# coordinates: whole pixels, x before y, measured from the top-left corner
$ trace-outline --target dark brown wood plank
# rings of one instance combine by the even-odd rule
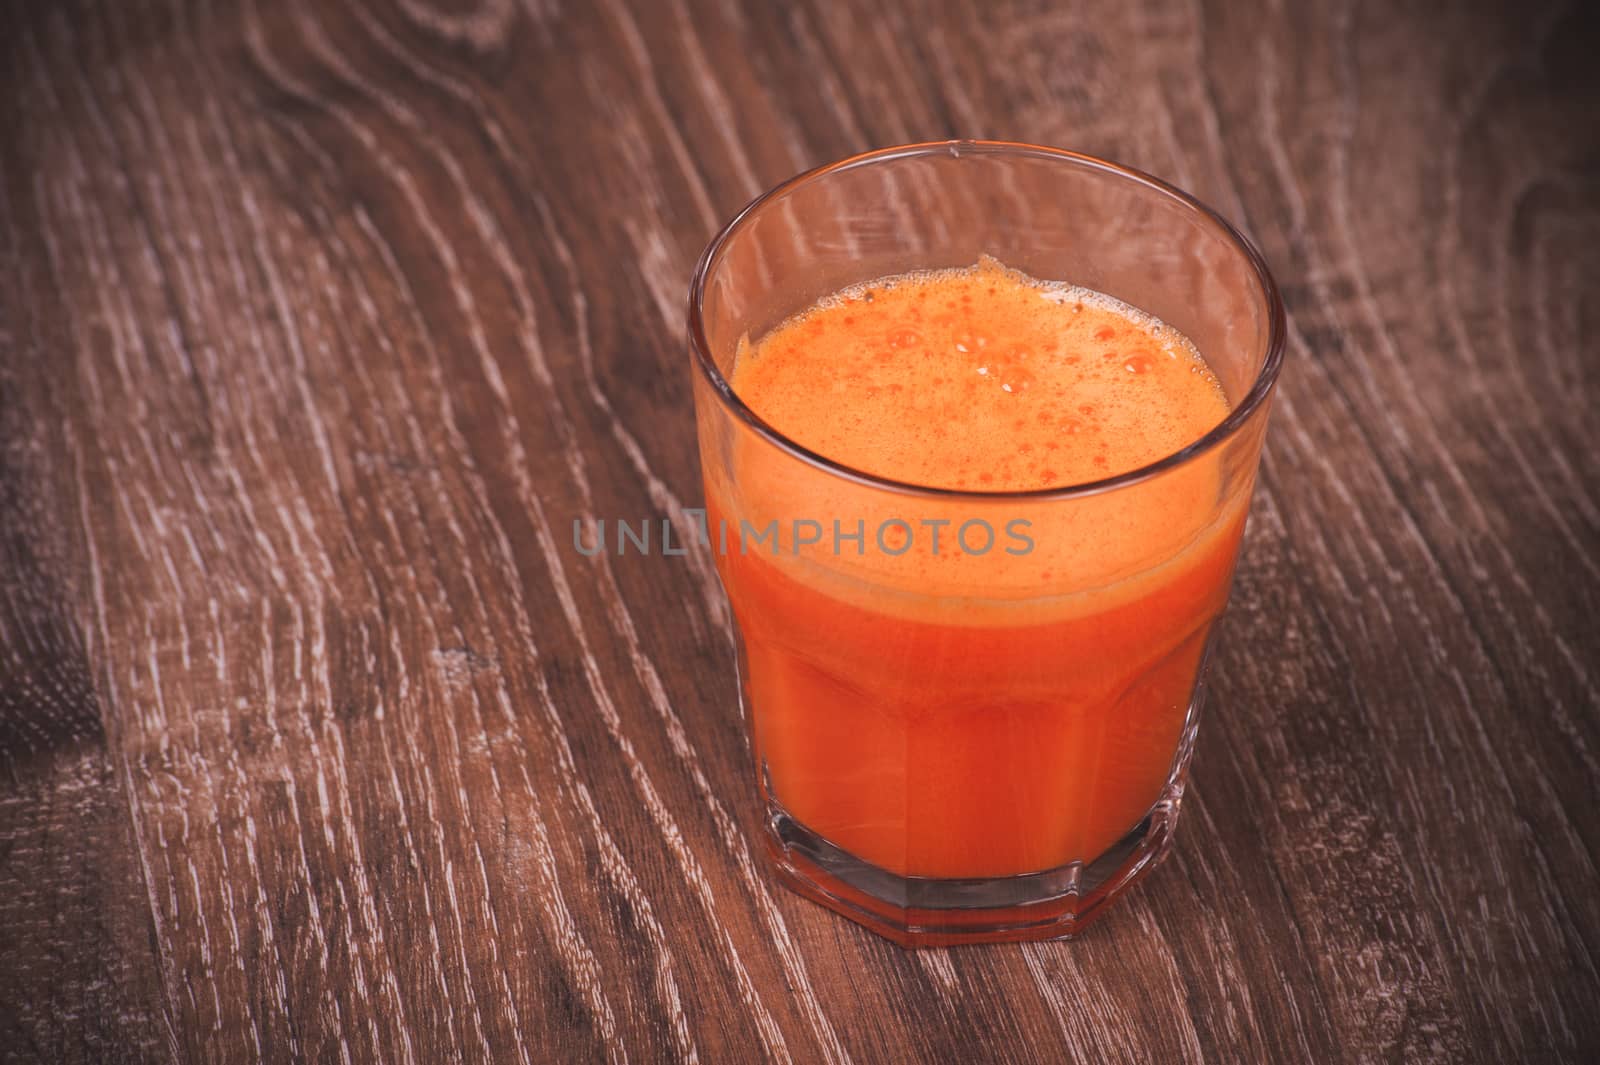
[[[82,631],[65,609],[74,598],[69,560],[78,516],[60,487],[71,480],[72,448],[61,417],[62,397],[46,389],[24,389],[13,358],[0,361],[0,598],[0,1021],[0,1059],[90,1063],[159,1061],[171,1056],[170,1031],[165,1027],[145,879],[135,863],[124,764],[108,739]],[[0,234],[0,258],[12,283],[7,352],[30,363],[47,360],[39,323],[16,310],[31,303],[27,273],[20,268],[14,232]],[[18,400],[25,395],[44,406],[27,410]]]
[[[1600,268],[1600,82],[1590,61],[1597,26],[1583,6],[1467,4],[1408,11],[1329,3],[940,4],[350,0],[84,2],[6,8],[0,227],[10,283],[0,306],[0,539],[7,582],[0,596],[0,1056],[26,1061],[1071,1060],[1587,1060],[1600,1048],[1595,794],[1600,793],[1599,467],[1591,430]],[[957,134],[1062,143],[1171,176],[1246,226],[1281,276],[1293,319],[1290,356],[1176,853],[1106,922],[1075,943],[905,953],[777,889],[756,861],[754,797],[733,682],[728,616],[707,559],[583,557],[567,547],[575,516],[679,519],[700,497],[680,321],[689,266],[713,230],[750,196],[797,170],[868,146]]]

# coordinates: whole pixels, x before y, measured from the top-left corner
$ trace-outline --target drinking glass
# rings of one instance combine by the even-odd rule
[[[792,178],[753,201],[709,244],[692,277],[688,322],[705,499],[703,541],[711,549],[736,622],[741,699],[752,741],[766,849],[781,880],[796,891],[905,946],[1072,936],[1161,858],[1171,841],[1194,743],[1213,631],[1226,603],[1284,345],[1282,301],[1259,253],[1218,214],[1172,186],[1126,167],[1067,151],[1015,143],[954,141],[875,150]],[[1149,465],[1089,483],[1025,492],[956,491],[851,468],[801,445],[754,413],[731,385],[734,362],[776,325],[839,289],[916,271],[969,267],[986,255],[1033,277],[1096,289],[1154,315],[1192,339],[1222,386],[1230,413],[1204,437]]]

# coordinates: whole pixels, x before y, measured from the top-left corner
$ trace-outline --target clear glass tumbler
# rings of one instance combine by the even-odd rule
[[[709,245],[692,278],[688,321],[706,505],[706,534],[737,622],[742,697],[752,736],[767,848],[780,878],[796,891],[906,946],[1072,936],[1162,856],[1171,839],[1194,741],[1210,637],[1227,599],[1285,339],[1282,304],[1262,258],[1224,219],[1183,192],[1138,172],[1080,154],[1023,144],[957,141],[876,150],[793,178],[750,203]],[[740,350],[789,317],[842,287],[918,270],[971,266],[985,254],[1034,277],[1095,288],[1155,315],[1193,340],[1224,388],[1231,413],[1202,439],[1151,465],[1092,483],[1028,493],[954,491],[903,483],[847,467],[800,446],[757,416],[729,386]]]

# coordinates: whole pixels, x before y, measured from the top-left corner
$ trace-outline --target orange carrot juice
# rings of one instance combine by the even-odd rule
[[[1206,362],[1183,335],[1130,306],[1086,289],[1035,280],[987,259],[970,268],[894,276],[840,291],[738,348],[729,384],[759,419],[800,447],[857,472],[943,492],[909,497],[814,470],[751,436],[705,467],[710,527],[772,534],[718,551],[718,563],[743,640],[746,693],[769,795],[793,819],[842,851],[900,877],[999,878],[1095,860],[1134,829],[1160,798],[1174,763],[1209,630],[1224,605],[1249,491],[1226,491],[1218,461],[1204,455],[1166,472],[1162,491],[1092,493],[1066,508],[1034,493],[1101,480],[1146,466],[1197,441],[1227,416],[1229,404]]]

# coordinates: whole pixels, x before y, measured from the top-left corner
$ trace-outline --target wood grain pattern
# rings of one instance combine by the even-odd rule
[[[1600,478],[1593,425],[1600,314],[1600,34],[1592,5],[1377,5],[1198,0],[1082,4],[667,0],[147,0],[9,4],[0,15],[0,568],[0,1060],[66,1062],[1593,1060],[1599,1054]],[[1279,273],[1291,311],[1291,351],[1176,853],[1110,919],[1076,943],[905,953],[779,890],[759,866],[727,611],[706,558],[583,557],[568,546],[574,517],[684,515],[700,499],[681,323],[688,268],[714,229],[752,194],[799,169],[870,146],[958,135],[1063,143],[1172,177],[1244,225]]]

